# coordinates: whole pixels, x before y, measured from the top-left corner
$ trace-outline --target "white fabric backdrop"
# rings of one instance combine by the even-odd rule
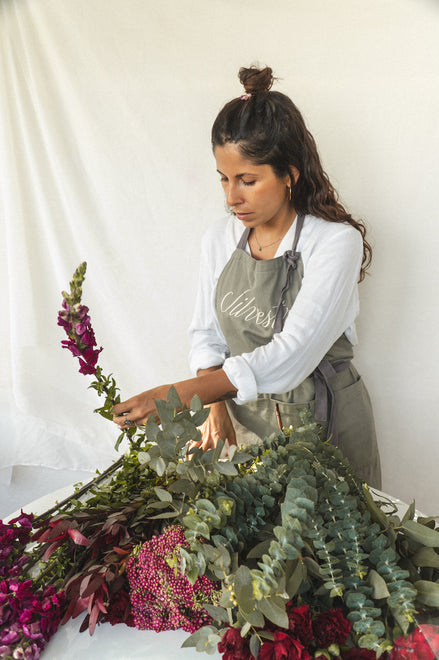
[[[111,462],[117,430],[90,411],[100,403],[69,353],[58,346],[63,332],[55,325],[61,294],[81,260],[89,262],[83,301],[89,305],[98,342],[104,346],[100,364],[114,374],[125,398],[149,386],[188,377],[186,332],[191,316],[198,271],[199,240],[208,223],[223,213],[224,204],[209,144],[210,125],[223,103],[241,92],[236,71],[255,61],[270,65],[281,79],[276,88],[291,95],[302,110],[316,139],[327,171],[353,213],[366,219],[376,252],[371,276],[360,288],[362,311],[356,362],[365,376],[375,408],[386,491],[409,501],[416,493],[418,507],[428,512],[439,512],[439,484],[435,478],[439,455],[437,439],[439,350],[436,335],[439,313],[435,302],[438,283],[437,178],[439,162],[439,4],[434,0],[279,0],[274,7],[263,0],[4,0],[0,4],[0,185],[2,224],[1,292],[3,304],[0,345],[1,364],[0,467],[22,464],[94,470]]]

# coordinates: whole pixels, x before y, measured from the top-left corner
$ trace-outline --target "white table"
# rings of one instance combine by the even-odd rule
[[[153,631],[143,631],[128,627],[122,623],[112,626],[108,623],[98,626],[91,638],[88,632],[77,633],[83,617],[79,617],[59,628],[46,647],[41,656],[42,660],[141,660],[201,660],[211,658],[218,659],[222,657],[218,652],[210,656],[196,652],[195,648],[182,649],[181,645],[189,635],[183,631],[168,631],[157,633]]]

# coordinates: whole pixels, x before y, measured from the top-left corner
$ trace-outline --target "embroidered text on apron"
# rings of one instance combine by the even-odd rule
[[[358,475],[372,485],[379,488],[381,478],[372,411],[368,394],[363,382],[351,362],[353,355],[352,346],[344,333],[333,345],[314,372],[293,390],[280,394],[260,394],[257,400],[241,405],[228,401],[228,409],[235,420],[260,438],[270,434],[278,428],[275,405],[278,404],[283,426],[300,426],[300,411],[308,407],[321,424],[324,432],[333,443],[338,445],[354,466]],[[256,260],[244,250],[251,229],[245,230],[236,248],[221,274],[217,284],[216,306],[219,322],[229,347],[231,356],[249,352],[271,341],[273,334],[280,331],[300,289],[303,276],[303,264],[297,246],[305,216],[298,216],[292,249],[285,252],[282,256],[267,260]]]

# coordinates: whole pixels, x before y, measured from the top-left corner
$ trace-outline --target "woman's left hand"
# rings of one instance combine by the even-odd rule
[[[170,385],[162,385],[146,391],[114,406],[113,411],[114,415],[113,420],[120,428],[144,425],[151,414],[157,414],[154,399],[166,400]]]
[[[237,444],[235,432],[231,419],[224,401],[210,405],[210,412],[208,418],[200,428],[202,439],[198,442],[190,442],[189,449],[196,446],[201,448],[205,451],[211,448],[215,448],[219,439],[224,441],[228,440],[229,446]]]

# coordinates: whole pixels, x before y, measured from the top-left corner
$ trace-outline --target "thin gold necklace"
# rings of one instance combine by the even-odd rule
[[[270,247],[274,245],[282,240],[283,236],[274,241],[273,242],[263,246],[261,245],[260,244],[257,238],[255,233],[254,232],[254,236],[258,246],[258,248],[260,252],[264,249]]]
[[[284,237],[288,231],[291,226],[292,222],[290,225],[284,233],[276,240],[266,245],[261,245],[258,240],[256,235],[256,231],[254,229],[253,234],[255,239],[258,246],[258,248],[260,252],[264,249],[272,246],[280,242]],[[294,218],[293,221],[294,223]]]

